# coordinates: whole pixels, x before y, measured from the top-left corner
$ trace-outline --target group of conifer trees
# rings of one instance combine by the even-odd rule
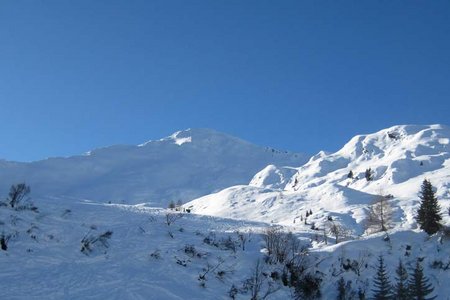
[[[379,300],[431,300],[436,298],[436,296],[432,297],[427,297],[432,293],[434,289],[426,276],[425,277],[419,258],[416,262],[415,267],[409,275],[401,260],[400,261],[395,271],[396,275],[396,282],[392,285],[384,261],[383,256],[378,257],[378,263],[377,272],[373,281],[374,288],[372,290],[373,294],[372,299]]]
[[[395,283],[391,282],[384,260],[383,256],[378,257],[378,263],[376,275],[374,276],[372,294],[369,299],[380,300],[431,300],[436,298],[436,296],[430,296],[434,289],[426,276],[424,275],[420,260],[417,260],[414,268],[409,274],[401,260],[400,260],[395,272]],[[366,299],[365,292],[359,290],[357,294],[351,288],[351,282],[347,282],[341,277],[337,284],[338,293],[337,298],[339,300],[360,299]]]
[[[373,299],[379,300],[392,299],[404,300],[415,299],[420,300],[435,299],[437,296],[427,298],[433,291],[434,289],[429,281],[425,276],[419,258],[417,261],[415,267],[409,275],[401,260],[396,269],[396,284],[391,284],[386,268],[383,257],[379,256],[377,271],[374,281]],[[440,211],[440,207],[436,198],[434,189],[430,181],[425,179],[422,184],[420,192],[421,203],[417,213],[416,219],[421,229],[430,235],[434,234],[440,230],[442,226],[440,222],[442,218]]]

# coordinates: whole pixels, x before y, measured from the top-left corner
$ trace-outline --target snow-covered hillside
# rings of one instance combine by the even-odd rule
[[[355,137],[336,153],[321,152],[304,163],[299,155],[282,153],[257,147],[237,139],[207,130],[191,130],[177,133],[163,140],[150,142],[137,147],[123,146],[100,149],[81,157],[54,159],[28,164],[2,162],[0,169],[9,171],[15,176],[32,171],[26,183],[31,183],[33,200],[39,211],[17,209],[0,200],[0,281],[3,285],[2,296],[7,299],[319,299],[305,293],[320,291],[322,299],[337,299],[339,279],[344,282],[347,299],[370,299],[374,294],[378,257],[384,257],[389,279],[395,283],[395,268],[401,260],[410,275],[418,261],[435,290],[430,294],[440,299],[450,299],[450,216],[447,210],[450,206],[450,129],[443,125],[426,126],[397,126],[374,133]],[[448,228],[431,236],[418,228],[416,217],[420,201],[418,193],[425,178],[430,180],[435,188],[442,215],[442,224]],[[226,188],[187,203],[176,210],[155,207],[151,204],[122,204],[116,199],[147,200],[152,195],[171,200],[182,190],[189,195],[214,190],[223,184]],[[385,200],[385,231],[376,230],[371,210],[379,199]],[[1,181],[19,181],[3,173]],[[227,186],[228,182],[238,180],[240,185]],[[153,185],[144,189],[150,178],[154,178]],[[45,192],[50,195],[65,194],[70,196],[41,196]],[[130,198],[117,198],[115,192]],[[66,190],[57,190],[60,182]]]
[[[322,153],[315,156],[306,164],[299,169],[297,174],[286,187],[286,190],[300,191],[319,186],[323,183],[330,184],[335,184],[370,193],[379,193],[380,191],[402,197],[414,197],[421,182],[425,178],[430,179],[438,189],[438,197],[450,198],[449,190],[450,184],[450,128],[442,125],[418,126],[407,125],[405,126],[395,126],[372,134],[355,136],[339,151],[329,155]],[[373,179],[369,181],[365,180],[365,171],[370,168]],[[348,175],[351,170],[354,178],[349,180]]]
[[[55,158],[29,163],[0,161],[0,192],[5,193],[11,184],[25,182],[31,186],[34,196],[65,196],[116,202],[117,203],[133,203],[148,202],[156,206],[166,206],[169,201],[187,201],[233,185],[247,183],[257,171],[269,164],[288,165],[298,165],[306,162],[307,158],[301,154],[283,152],[270,148],[260,147],[234,137],[208,129],[191,129],[175,133],[167,138],[148,142],[138,146],[113,146],[90,151],[86,155],[63,158]]]
[[[329,214],[339,216],[350,226],[360,233],[367,211],[367,206],[379,195],[390,195],[392,202],[396,208],[395,220],[398,227],[412,229],[416,225],[412,214],[418,203],[417,195],[423,180],[428,178],[437,189],[437,195],[445,209],[450,204],[450,128],[440,125],[429,126],[395,126],[373,134],[356,136],[337,152],[332,154],[321,152],[310,159],[308,163],[296,169],[296,174],[286,181],[285,173],[293,170],[286,168],[266,167],[256,175],[248,186],[239,186],[231,187],[214,194],[205,196],[187,204],[197,213],[226,217],[267,221],[284,224],[294,224],[308,210],[313,210],[313,218],[317,218],[317,222]],[[371,180],[366,180],[365,171],[371,169]],[[350,170],[354,175],[349,178]]]
[[[190,299],[250,299],[255,292],[255,299],[261,299],[269,292],[267,299],[297,299],[296,291],[285,284],[286,266],[276,262],[268,263],[267,246],[265,234],[272,224],[264,222],[242,221],[179,212],[139,205],[109,204],[58,198],[41,198],[33,202],[39,211],[16,210],[0,205],[0,240],[6,239],[7,248],[0,251],[0,281],[2,285],[2,299],[163,299],[171,300]],[[387,241],[381,233],[335,244],[331,236],[325,245],[321,232],[304,230],[290,226],[280,229],[293,232],[292,238],[299,242],[299,262],[305,269],[305,273],[319,278],[322,299],[336,299],[338,281],[341,277],[350,282],[349,293],[363,292],[368,298],[371,294],[378,256],[384,254],[391,280],[394,280],[394,267],[400,258],[410,271],[417,258],[421,258],[425,273],[435,288],[433,295],[439,295],[438,299],[448,299],[450,274],[450,242],[437,236],[430,238],[423,232],[401,231],[392,233]]]
[[[442,224],[450,227],[450,129],[444,125],[414,126],[393,126],[373,134],[355,136],[337,153],[321,152],[314,156],[304,165],[297,168],[295,174],[287,181],[286,176],[292,169],[269,166],[256,174],[249,185],[233,186],[213,194],[202,197],[184,205],[194,213],[243,220],[252,220],[274,225],[282,225],[284,229],[302,235],[309,235],[316,253],[329,253],[331,258],[324,258],[328,267],[327,284],[339,273],[355,283],[373,287],[371,280],[376,263],[374,257],[384,254],[389,266],[394,266],[400,259],[408,261],[409,269],[417,258],[424,262],[426,269],[434,274],[433,284],[439,286],[438,299],[447,299],[446,283],[450,280],[450,265],[440,269],[442,259],[450,261],[450,248],[442,244],[443,238],[438,235],[430,238],[419,229],[416,220],[420,201],[419,192],[424,179],[429,179],[435,188],[443,218]],[[387,233],[375,233],[371,211],[380,199],[386,200],[388,218]],[[348,269],[329,271],[347,259],[346,255],[353,258],[355,266],[363,261],[371,276],[361,278],[358,274],[350,279],[346,277]],[[346,241],[330,247],[329,236],[332,231],[337,232],[337,239]],[[365,263],[371,257],[372,264]],[[331,284],[326,291],[334,289]],[[411,249],[415,249],[415,253],[411,255]]]

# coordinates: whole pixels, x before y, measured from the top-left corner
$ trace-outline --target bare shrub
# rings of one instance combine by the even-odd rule
[[[251,300],[267,299],[269,296],[279,290],[279,286],[271,279],[263,269],[263,268],[259,259],[255,265],[254,269],[252,271],[252,276],[245,281],[242,290],[245,292],[250,292]]]
[[[381,195],[377,195],[369,207],[368,216],[366,220],[366,229],[369,233],[374,232],[387,231],[392,225],[392,207],[390,201],[390,199]]]
[[[165,216],[165,221],[167,225],[168,226],[169,226],[177,221],[177,220],[182,218],[183,216],[183,214],[181,213],[167,213]]]
[[[269,227],[265,232],[263,237],[266,244],[266,248],[268,252],[268,263],[286,263],[291,261],[299,255],[299,253],[305,251],[301,244],[299,240],[291,233],[287,233],[282,231],[281,227]]]
[[[157,260],[162,258],[161,257],[160,251],[161,250],[157,249],[151,253],[150,256],[152,258]]]
[[[81,249],[80,251],[86,255],[89,255],[94,249],[96,247],[108,248],[109,246],[108,240],[110,239],[113,233],[113,232],[109,230],[99,235],[94,235],[89,232],[89,233],[85,235],[81,241]]]
[[[332,221],[328,223],[328,230],[327,228],[328,233],[332,235],[335,239],[335,243],[338,244],[341,239],[346,238],[349,234],[349,230],[342,225],[342,224]]]
[[[30,201],[29,195],[31,191],[30,187],[24,183],[20,183],[11,186],[10,189],[8,196],[6,200],[8,205],[12,208],[16,209],[17,210],[28,210],[37,211],[37,207],[34,206]]]
[[[207,262],[207,265],[201,270],[203,271],[199,273],[198,278],[199,281],[201,286],[204,287],[206,286],[207,276],[210,273],[212,273],[218,269],[225,261],[220,257],[218,257],[217,260],[218,261],[214,264],[209,263],[211,262]]]
[[[237,231],[235,232],[237,236],[240,243],[240,248],[241,246],[242,251],[245,251],[245,246],[247,242],[251,239],[251,237],[252,231],[244,232]]]
[[[0,244],[1,250],[6,251],[7,251],[8,247],[8,242],[10,238],[10,236],[9,235],[5,235],[3,232],[0,236]]]
[[[230,250],[234,252],[235,254],[238,242],[234,240],[233,240],[231,236],[227,236],[226,238],[220,238],[219,240],[214,232],[210,232],[203,240],[204,243],[218,248],[222,250]]]

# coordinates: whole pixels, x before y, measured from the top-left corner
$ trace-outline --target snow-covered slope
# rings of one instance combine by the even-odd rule
[[[267,299],[302,299],[297,290],[288,286],[293,277],[287,262],[273,261],[276,256],[267,249],[268,231],[279,230],[277,244],[283,249],[296,246],[286,257],[299,264],[300,278],[316,278],[323,299],[337,299],[337,281],[343,277],[347,291],[357,300],[357,293],[364,294],[367,299],[372,297],[378,257],[384,256],[390,281],[395,282],[395,267],[401,259],[410,274],[418,260],[423,267],[425,274],[435,289],[431,295],[446,300],[450,292],[450,232],[429,236],[417,228],[415,217],[419,203],[417,195],[423,178],[428,178],[437,189],[438,200],[443,210],[443,224],[450,227],[450,216],[444,212],[450,205],[449,192],[450,160],[448,148],[449,128],[438,125],[426,126],[396,126],[373,134],[355,137],[339,151],[332,154],[321,152],[298,168],[282,167],[284,163],[272,163],[244,181],[247,185],[235,185],[185,204],[186,213],[145,205],[111,204],[78,199],[82,184],[73,185],[73,197],[50,197],[32,196],[39,211],[19,210],[0,204],[0,244],[3,249],[6,239],[7,249],[0,250],[0,280],[6,288],[2,290],[2,297],[9,299],[231,299],[263,299],[267,291]],[[60,161],[82,169],[83,165],[93,173],[93,160],[103,175],[85,181],[88,193],[98,184],[108,189],[106,178],[125,181],[124,188],[132,187],[126,176],[135,179],[134,170],[141,172],[142,164],[153,150],[153,165],[160,157],[164,163],[171,157],[176,160],[173,165],[158,168],[173,184],[174,178],[203,173],[203,166],[218,166],[214,174],[232,175],[225,162],[238,161],[246,166],[256,165],[256,161],[280,156],[289,161],[300,158],[265,150],[229,137],[200,138],[192,131],[178,133],[168,138],[135,147],[116,147],[97,150],[84,157],[48,160],[53,164]],[[365,229],[369,205],[379,194],[391,194],[387,199],[392,210],[388,232],[372,232]],[[43,173],[45,161],[29,165],[17,164],[19,168],[39,167],[43,185],[48,179],[61,180],[48,169]],[[372,180],[367,181],[363,175],[368,167],[374,171]],[[332,235],[332,225],[339,229],[338,238]],[[251,151],[258,153],[254,163],[244,164],[252,160]],[[182,160],[200,156],[194,163]],[[117,169],[108,166],[118,158]],[[200,177],[182,185],[197,184]],[[120,192],[121,188],[110,183],[114,191]],[[3,167],[16,164],[3,161]],[[347,178],[350,171],[354,174],[353,178]],[[183,166],[177,174],[177,166]],[[255,298],[255,286],[259,289]]]
[[[419,126],[405,125],[392,127],[373,134],[354,136],[342,149],[335,153],[327,155],[322,153],[311,158],[309,162],[300,168],[297,174],[286,187],[286,190],[300,191],[324,184],[335,184],[370,193],[378,193],[382,191],[403,197],[414,197],[421,182],[425,178],[430,179],[438,189],[438,196],[448,198],[450,178],[450,128],[442,125]],[[369,181],[365,180],[365,172],[369,167],[372,171],[373,180]],[[348,179],[349,171],[353,172],[353,179]]]
[[[448,142],[450,138],[450,128],[441,125],[421,126],[405,126],[392,127],[373,134],[356,136],[336,153],[329,154],[322,152],[311,158],[309,162],[298,168],[296,173],[287,183],[279,169],[273,166],[268,166],[256,175],[249,186],[239,186],[231,187],[214,194],[205,196],[185,205],[197,213],[225,217],[266,221],[287,225],[297,224],[302,231],[304,226],[300,221],[312,209],[313,215],[308,219],[320,226],[326,221],[328,216],[334,216],[358,234],[364,233],[364,221],[367,216],[368,205],[379,195],[390,195],[395,212],[393,217],[396,228],[411,229],[417,228],[414,216],[419,200],[417,195],[422,181],[427,177],[437,189],[437,195],[443,208],[450,206],[450,146]],[[368,182],[365,177],[365,171],[370,168],[373,172],[373,179]],[[354,178],[347,178],[351,170]]]
[[[275,189],[284,188],[290,179],[297,171],[297,169],[292,167],[278,167],[274,165],[268,165],[268,166],[256,174],[251,181],[249,185],[259,187],[266,187]]]
[[[1,299],[165,299],[169,300],[192,299],[230,299],[230,292],[234,293],[236,299],[251,299],[254,285],[258,285],[260,300],[269,289],[273,292],[266,299],[294,299],[294,289],[284,285],[280,276],[287,270],[281,263],[267,264],[267,252],[264,234],[271,224],[263,222],[241,221],[183,213],[140,205],[108,204],[60,198],[41,198],[34,202],[40,212],[16,210],[0,205],[0,238],[7,237],[7,250],[0,250],[0,281],[3,287]],[[379,234],[346,241],[335,245],[330,237],[328,245],[324,243],[320,232],[299,230],[287,225],[284,230],[291,230],[301,246],[309,248],[302,260],[307,273],[317,275],[321,280],[320,289],[324,299],[337,299],[337,282],[340,277],[352,282],[352,291],[362,290],[368,298],[371,294],[378,256],[384,254],[390,277],[394,281],[394,268],[400,258],[410,271],[417,258],[421,259],[426,275],[435,289],[433,295],[438,295],[438,299],[445,299],[450,292],[450,270],[444,270],[450,263],[450,241],[436,237],[429,238],[425,233],[406,231],[393,233],[388,241]]]
[[[55,158],[29,163],[0,161],[0,192],[5,194],[11,184],[25,181],[32,189],[34,196],[66,196],[124,203],[149,202],[156,206],[166,206],[169,201],[187,201],[232,185],[247,183],[257,171],[269,164],[286,165],[298,165],[306,162],[306,157],[301,154],[283,152],[270,148],[260,147],[234,137],[208,129],[191,129],[178,132],[164,139],[148,142],[138,146],[113,146],[90,151],[85,155],[66,158]]]

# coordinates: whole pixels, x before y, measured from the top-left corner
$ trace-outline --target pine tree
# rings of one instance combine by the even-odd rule
[[[337,283],[337,287],[338,293],[337,300],[350,300],[355,298],[356,294],[352,289],[351,284],[353,282],[349,281],[345,282],[344,278],[342,277],[341,276]]]
[[[403,265],[402,261],[400,259],[398,267],[396,269],[396,283],[394,286],[394,290],[395,296],[393,297],[397,300],[408,300],[410,299],[409,295],[408,284],[408,275],[407,271]]]
[[[378,300],[388,300],[392,299],[392,295],[391,292],[392,286],[389,279],[384,262],[383,256],[380,255],[378,259],[379,265],[378,263],[377,271],[376,275],[373,281],[374,283],[374,289],[372,289],[373,294],[373,298],[371,299]]]
[[[367,181],[369,181],[373,180],[373,174],[371,168],[367,168],[369,169],[366,169],[365,173],[365,177]]]
[[[430,235],[435,233],[439,230],[441,226],[440,222],[442,218],[440,214],[440,208],[432,185],[429,181],[425,179],[422,184],[420,194],[421,204],[416,218],[418,223],[420,224],[420,228],[422,229]]]
[[[353,174],[352,170],[350,170],[347,176],[349,178],[353,179],[354,174]]]
[[[432,293],[434,289],[429,281],[429,279],[425,277],[423,273],[423,269],[418,259],[414,270],[409,281],[409,299],[414,300],[431,300],[436,298],[437,296],[427,298],[425,297]]]
[[[340,277],[340,278],[337,283],[337,287],[338,293],[337,300],[346,300],[346,292],[345,281],[343,277]]]

